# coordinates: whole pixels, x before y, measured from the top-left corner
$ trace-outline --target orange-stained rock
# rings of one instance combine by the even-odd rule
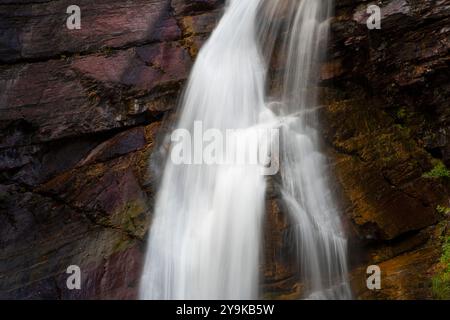
[[[421,233],[414,235],[390,245],[386,245],[380,250],[371,251],[375,254],[363,265],[352,270],[350,278],[356,299],[384,299],[395,300],[418,299],[432,299],[434,296],[432,288],[432,278],[436,272],[436,270],[442,251],[442,236],[449,233],[448,223],[440,223],[442,224],[425,229]],[[366,283],[367,277],[366,270],[369,265],[378,265],[381,271],[381,290],[368,290]]]
[[[351,279],[355,296],[359,299],[380,299],[397,300],[420,299],[428,299],[432,298],[431,286],[432,268],[433,264],[437,262],[439,255],[439,250],[426,248],[404,254],[379,264],[381,271],[381,290],[371,290],[367,289],[366,282],[367,276],[365,267],[359,268],[353,271],[351,275]]]
[[[263,253],[264,253],[262,265],[263,279],[262,293],[264,298],[273,299],[277,299],[300,298],[300,285],[298,282],[298,269],[296,261],[296,250],[293,237],[291,222],[285,211],[281,209],[282,201],[273,198],[267,200],[266,209],[266,215],[263,233],[264,231]]]

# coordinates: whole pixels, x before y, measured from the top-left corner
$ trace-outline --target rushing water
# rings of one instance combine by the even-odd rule
[[[317,98],[316,90],[318,70],[317,63],[321,58],[328,33],[328,21],[332,8],[332,0],[229,0],[223,17],[197,57],[183,98],[177,127],[193,131],[195,121],[201,121],[204,129],[245,129],[239,138],[260,147],[261,139],[251,139],[248,133],[257,127],[274,125],[281,129],[280,161],[281,191],[284,203],[296,226],[295,246],[298,252],[299,270],[304,286],[304,297],[315,299],[345,299],[351,296],[346,277],[346,241],[327,178],[326,159],[319,149],[318,125],[316,120]],[[217,165],[196,164],[192,165],[177,165],[168,157],[156,202],[140,290],[142,299],[253,299],[259,297],[262,230],[262,221],[264,216],[266,180],[258,166],[225,164]],[[275,47],[281,54],[282,86],[278,93],[269,95],[267,74]]]

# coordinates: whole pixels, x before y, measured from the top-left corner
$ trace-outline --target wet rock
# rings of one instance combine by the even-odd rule
[[[414,1],[392,0],[381,3],[382,15],[381,30],[368,30],[365,24],[367,18],[366,7],[373,1],[337,1],[336,17],[332,20],[332,38],[329,59],[323,67],[324,102],[327,106],[322,113],[324,133],[330,155],[335,158],[335,174],[343,192],[342,198],[347,216],[352,221],[351,236],[351,261],[360,280],[353,282],[356,297],[363,299],[427,299],[431,297],[431,271],[436,261],[438,238],[424,236],[424,232],[446,218],[437,212],[436,207],[448,203],[450,192],[448,184],[443,179],[428,179],[423,176],[429,171],[437,160],[448,163],[448,146],[445,132],[449,125],[448,97],[450,92],[448,82],[448,31],[445,25],[449,23],[448,1]],[[384,288],[377,293],[369,292],[365,286],[366,266],[379,263],[386,276]],[[364,253],[358,251],[357,247],[363,248]]]
[[[265,226],[263,230],[264,234],[264,262],[262,266],[262,271],[264,275],[263,293],[263,297],[267,299],[297,299],[301,297],[301,288],[299,284],[299,272],[296,261],[296,249],[292,222],[286,214],[282,207],[282,202],[278,199],[274,198],[267,200],[266,211],[266,219]]]
[[[213,10],[219,7],[220,9],[224,5],[225,1],[223,0],[189,0],[191,1],[185,0],[172,0],[171,3],[172,6],[176,15],[180,15],[184,16],[195,15],[195,13],[209,11]]]
[[[0,296],[4,299],[53,299],[67,297],[72,297],[76,294],[81,294],[88,299],[94,297],[94,288],[102,298],[111,295],[129,297],[127,283],[119,283],[120,279],[132,277],[132,271],[127,275],[121,274],[115,282],[105,283],[111,270],[100,268],[101,265],[108,264],[108,260],[127,255],[127,248],[140,243],[119,230],[108,228],[93,222],[81,211],[56,199],[33,191],[9,186],[1,186],[2,195],[1,204],[2,208],[7,210],[8,215],[0,214],[1,225],[0,240],[2,249],[0,260],[0,273],[1,277]],[[71,291],[67,289],[66,282],[67,277],[66,270],[69,265],[78,265],[81,269],[82,291]],[[138,261],[129,260],[121,267],[130,270],[138,267]],[[90,269],[90,265],[96,265],[102,273],[96,278]]]
[[[178,39],[182,35],[175,19],[170,14],[170,0],[137,0],[126,2],[105,0],[95,1],[79,0],[77,4],[81,11],[81,30],[69,30],[66,26],[66,21],[69,16],[66,12],[68,7],[74,3],[70,1],[55,1],[35,2],[31,4],[22,4],[18,1],[13,1],[7,5],[3,4],[0,17],[2,33],[0,40],[0,62],[12,62],[25,59],[42,59],[68,53],[92,52],[104,48],[122,48],[140,44]]]
[[[388,245],[384,245],[382,249],[375,250],[376,254],[373,256],[368,264],[376,264],[381,270],[381,290],[368,290],[366,280],[368,276],[366,272],[366,266],[355,268],[351,273],[350,277],[357,299],[407,300],[416,299],[431,299],[435,296],[432,291],[432,281],[441,253],[441,241],[442,235],[446,233],[445,223],[441,224],[424,229],[420,233],[411,235],[399,241],[393,242]]]
[[[74,60],[72,67],[77,71],[86,76],[101,82],[122,84],[128,86],[132,86],[137,89],[142,89],[150,91],[158,86],[164,87],[171,82],[181,81],[187,78],[187,74],[191,64],[190,58],[186,51],[175,43],[165,43],[156,45],[144,46],[135,49],[131,49],[107,56],[89,56]]]
[[[88,154],[78,165],[81,166],[98,162],[104,161],[134,152],[143,148],[146,146],[147,142],[145,135],[145,127],[137,127],[121,133],[99,145]]]
[[[348,215],[352,216],[353,221],[364,230],[361,236],[371,238],[391,239],[406,232],[419,229],[431,225],[437,221],[436,213],[432,204],[442,199],[441,189],[422,177],[423,173],[430,167],[430,156],[413,141],[406,129],[395,126],[387,115],[374,108],[370,112],[363,107],[363,101],[347,101],[330,106],[325,112],[326,132],[337,154],[336,171],[338,179],[349,200]]]
[[[81,30],[68,30],[65,26],[69,1],[35,1],[28,3],[7,0],[0,3],[0,62],[5,62],[0,67],[0,248],[0,297],[7,299],[19,298],[42,299],[131,299],[136,298],[145,240],[150,221],[156,182],[160,173],[149,170],[149,159],[160,130],[160,119],[172,116],[180,91],[192,64],[192,53],[197,51],[215,24],[215,16],[220,15],[221,1],[199,1],[195,7],[191,1],[156,0],[77,2],[81,9]],[[68,265],[79,265],[82,271],[81,290],[68,290],[66,284]],[[189,34],[181,28],[183,21],[195,21]]]

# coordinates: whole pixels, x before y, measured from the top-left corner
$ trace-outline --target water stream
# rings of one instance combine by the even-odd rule
[[[324,55],[333,3],[329,0],[228,0],[222,19],[196,58],[181,104],[177,128],[194,132],[195,123],[201,123],[203,130],[216,129],[222,132],[231,129],[240,129],[238,139],[257,149],[271,141],[251,134],[256,128],[267,127],[280,129],[280,192],[288,214],[295,223],[295,246],[298,256],[298,270],[304,287],[303,298],[320,299],[344,299],[352,297],[346,276],[347,268],[346,238],[341,225],[339,212],[331,191],[327,170],[327,159],[320,150],[320,129],[317,119],[318,95],[316,91],[318,76],[318,63]],[[255,299],[260,297],[261,274],[262,224],[265,212],[266,177],[261,173],[263,165],[226,163],[213,165],[200,162],[192,164],[176,164],[168,157],[156,201],[140,289],[141,299]],[[272,68],[276,50],[279,57],[280,89],[269,90],[268,72]]]

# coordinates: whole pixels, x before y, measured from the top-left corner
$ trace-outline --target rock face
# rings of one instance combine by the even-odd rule
[[[381,30],[370,30],[367,26],[367,7],[375,1],[336,1],[336,12],[331,24],[332,30],[328,59],[323,64],[321,74],[321,88],[324,106],[321,112],[324,149],[328,152],[335,177],[336,192],[343,207],[343,219],[349,235],[350,278],[356,299],[430,299],[436,296],[432,288],[432,279],[441,255],[442,240],[448,235],[450,194],[449,170],[444,167],[450,165],[448,132],[450,119],[449,96],[450,1],[413,1],[399,0],[383,1],[381,8]],[[289,221],[275,197],[268,205],[264,274],[267,282],[265,289],[270,293],[266,297],[295,298],[301,295],[301,284],[296,277]],[[382,289],[373,291],[366,288],[367,268],[371,265],[378,265],[381,270]],[[438,175],[437,167],[442,168]]]
[[[450,1],[418,1],[392,0],[383,2],[381,9],[381,30],[369,30],[366,25],[366,7],[374,1],[339,1],[332,27],[332,40],[329,61],[324,65],[322,74],[324,89],[323,129],[327,147],[336,160],[334,167],[345,210],[345,215],[350,221],[349,231],[352,235],[350,255],[356,268],[353,275],[356,297],[393,299],[432,298],[431,281],[432,268],[439,261],[440,236],[445,235],[447,218],[437,206],[448,207],[450,198],[449,182],[445,175],[426,175],[438,163],[450,165],[449,148],[450,109],[448,103],[450,94],[449,77]],[[382,290],[373,292],[366,289],[366,266],[378,263],[382,272]],[[356,248],[365,252],[358,257]]]
[[[148,169],[149,158],[160,130],[162,119],[174,110],[180,89],[186,79],[195,54],[214,26],[224,1],[212,0],[182,1],[156,0],[110,1],[77,1],[81,10],[81,30],[66,29],[67,8],[73,2],[64,1],[35,1],[31,4],[20,1],[2,1],[0,8],[0,125],[0,298],[15,299],[71,299],[82,298],[86,299],[135,298],[143,259],[145,236],[149,225],[156,173]],[[81,267],[81,290],[68,290],[66,269],[70,264]]]
[[[73,2],[36,0],[31,3],[7,0],[0,4],[0,274],[0,298],[67,299],[134,299],[136,295],[155,189],[161,171],[155,146],[166,128],[164,119],[171,117],[195,56],[221,14],[224,0],[118,0],[78,1],[81,12],[81,30],[66,29],[67,8]],[[336,13],[333,21],[329,56],[322,69],[324,147],[330,155],[336,177],[336,187],[344,208],[344,218],[350,235],[351,278],[356,299],[385,299],[432,298],[431,279],[440,255],[441,236],[449,232],[445,211],[435,209],[450,206],[448,178],[425,174],[440,162],[450,167],[449,49],[450,1],[383,0],[381,30],[368,30],[366,8],[373,1],[336,0]],[[295,260],[290,242],[290,222],[275,194],[269,194],[262,271],[265,279],[263,288],[265,298],[295,298],[301,293],[301,285],[295,275]],[[365,287],[366,266],[377,263],[382,271],[382,291],[370,291]],[[71,265],[81,266],[82,290],[67,290],[65,269]]]

